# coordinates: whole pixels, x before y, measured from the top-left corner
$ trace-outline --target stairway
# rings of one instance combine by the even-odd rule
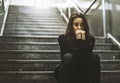
[[[31,7],[19,6],[10,6],[7,21],[4,32],[4,34],[0,39],[0,82],[3,83],[57,83],[53,75],[53,71],[56,65],[56,64],[60,62],[60,55],[59,46],[57,41],[58,35],[63,34],[66,26],[65,22],[60,15],[57,9],[56,8],[42,9],[35,8]],[[110,39],[107,39],[96,37],[96,41],[95,45],[94,52],[99,54],[101,59],[101,65],[102,69],[101,74],[101,83],[120,83],[120,67],[119,52],[116,46],[111,43]]]

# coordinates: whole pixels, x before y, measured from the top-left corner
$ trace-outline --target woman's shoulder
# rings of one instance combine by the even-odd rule
[[[60,34],[62,35],[59,35],[60,40],[61,39],[66,38],[66,35],[64,34]]]
[[[63,34],[60,34],[59,37],[65,37],[67,35]]]
[[[66,39],[66,35],[65,34],[61,34],[60,36],[59,34],[58,41],[62,41]]]

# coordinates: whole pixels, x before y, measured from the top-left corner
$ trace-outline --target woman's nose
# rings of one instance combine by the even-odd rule
[[[82,29],[80,25],[79,24],[78,28],[80,31]]]

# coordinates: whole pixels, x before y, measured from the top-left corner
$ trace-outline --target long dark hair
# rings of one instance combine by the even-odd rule
[[[70,41],[74,40],[75,38],[75,33],[73,27],[73,23],[74,19],[78,17],[82,18],[83,22],[83,26],[86,33],[86,38],[87,40],[91,40],[92,35],[89,33],[89,28],[88,23],[85,16],[81,13],[73,13],[70,17],[67,28],[65,34]]]

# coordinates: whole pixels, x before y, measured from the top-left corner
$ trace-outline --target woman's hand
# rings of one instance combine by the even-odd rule
[[[76,37],[76,39],[79,39],[86,40],[85,33],[85,31],[83,30],[77,30],[75,31]]]

